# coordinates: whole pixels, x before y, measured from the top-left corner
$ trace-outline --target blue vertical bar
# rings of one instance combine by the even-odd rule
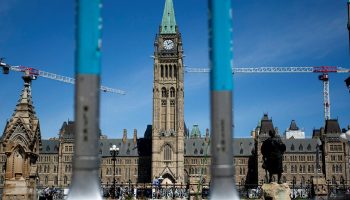
[[[232,48],[232,19],[231,0],[210,0],[209,3],[209,47],[210,64],[211,72],[210,79],[211,77],[211,91],[227,91],[233,89],[232,72],[232,61],[233,57]]]
[[[100,73],[101,69],[101,31],[102,27],[101,8],[102,7],[101,0],[76,0],[77,4],[77,10],[76,21],[77,25],[76,34],[76,43],[75,84],[75,110],[74,115],[75,124],[74,128],[75,134],[74,138],[75,142],[75,148],[73,160],[73,166],[72,181],[68,199],[71,200],[102,200],[100,192],[99,170],[100,164],[100,158],[98,154],[99,124]]]
[[[101,32],[102,28],[101,7],[102,5],[101,0],[78,0],[78,8],[77,19],[78,25],[76,33],[76,39],[77,43],[76,50],[76,74],[84,74],[99,75],[101,66]]]

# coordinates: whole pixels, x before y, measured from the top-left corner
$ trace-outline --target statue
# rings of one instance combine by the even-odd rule
[[[273,174],[277,174],[278,176],[278,183],[281,184],[281,177],[283,170],[283,164],[282,166],[283,159],[283,155],[286,150],[286,146],[283,143],[281,139],[278,135],[276,135],[275,131],[269,131],[269,133],[270,137],[265,141],[264,141],[262,145],[261,150],[263,157],[263,165],[262,167],[269,172],[269,183],[271,183]]]

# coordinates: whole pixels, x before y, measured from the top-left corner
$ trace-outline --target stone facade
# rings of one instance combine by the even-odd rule
[[[330,180],[332,184],[348,184],[344,181],[349,180],[349,164],[345,161],[349,159],[348,152],[349,146],[341,143],[337,137],[332,137],[327,135],[326,129],[322,128],[322,137],[320,137],[322,143],[319,147],[319,169],[317,174],[316,166],[317,142],[318,135],[316,134],[314,138],[302,139],[281,139],[286,145],[287,150],[284,156],[282,181],[292,186],[293,178],[297,187],[304,186],[313,181],[315,177],[325,180]],[[128,137],[127,131],[124,129],[124,137],[119,139],[109,139],[104,136],[100,136],[99,149],[101,159],[100,178],[102,185],[111,185],[113,178],[113,162],[109,150],[110,145],[116,144],[120,149],[116,162],[116,178],[117,184],[121,184],[128,185],[130,179],[131,184],[149,185],[154,177],[151,177],[152,165],[152,149],[151,128],[149,127],[143,138],[139,138],[135,129],[132,137]],[[39,177],[38,182],[39,187],[55,186],[64,188],[69,187],[71,182],[72,164],[72,159],[74,151],[74,145],[73,141],[74,135],[73,129],[74,121],[63,122],[60,132],[59,137],[47,140],[42,140],[42,147],[38,160],[37,165]],[[260,147],[264,138],[263,135],[266,119],[273,122],[265,115],[256,129],[258,138],[237,138],[233,139],[233,154],[235,170],[235,179],[237,185],[252,187],[265,182],[265,171],[261,168],[262,162],[262,157],[260,153]],[[183,140],[184,150],[183,158],[184,160],[184,180],[176,183],[178,185],[189,185],[190,189],[196,190],[199,183],[208,188],[211,179],[210,172],[211,159],[209,134],[207,129],[206,136],[201,137],[201,134],[197,131],[185,132],[185,139]],[[4,167],[6,159],[5,154],[1,154],[0,164]],[[4,171],[2,171],[0,178],[0,184],[3,184]],[[195,131],[199,127],[194,127]]]

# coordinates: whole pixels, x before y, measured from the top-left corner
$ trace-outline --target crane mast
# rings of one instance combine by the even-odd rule
[[[315,67],[305,66],[306,67],[300,66],[295,66],[291,67],[232,67],[232,74],[238,73],[239,74],[243,73],[248,74],[259,73],[257,74],[264,73],[322,73],[322,75],[319,75],[319,80],[323,81],[323,94],[324,114],[324,119],[327,120],[331,118],[330,109],[330,101],[329,78],[328,73],[349,73],[350,69],[340,67],[332,66],[319,66]],[[212,70],[209,68],[196,68],[186,67],[184,72],[193,73],[208,73]],[[350,80],[346,81],[350,82]]]

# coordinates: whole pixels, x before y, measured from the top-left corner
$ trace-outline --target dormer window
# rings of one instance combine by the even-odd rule
[[[309,152],[311,150],[311,146],[312,145],[308,144],[307,149]]]
[[[299,150],[299,151],[303,151],[303,147],[300,143]]]

